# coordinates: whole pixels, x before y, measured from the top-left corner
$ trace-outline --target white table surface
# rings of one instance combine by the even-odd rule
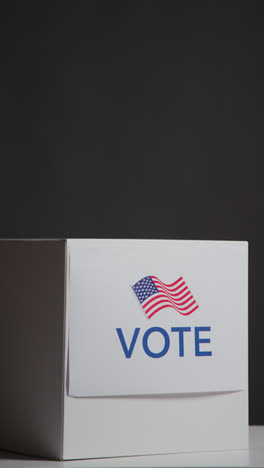
[[[5,452],[0,452],[0,468],[91,468],[106,468],[147,467],[151,468],[160,467],[164,468],[169,467],[194,467],[264,467],[264,426],[252,426],[249,430],[249,450],[242,450],[180,454],[174,454],[150,456],[125,457],[102,459],[67,461],[48,461]]]

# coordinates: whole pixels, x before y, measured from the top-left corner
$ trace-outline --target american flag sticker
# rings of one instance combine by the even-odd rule
[[[160,279],[155,276],[146,276],[133,285],[132,287],[148,319],[149,319],[162,309],[170,307],[174,309],[179,313],[186,316],[191,314],[199,307],[191,292],[182,277],[178,278],[175,282],[168,284],[163,283]]]

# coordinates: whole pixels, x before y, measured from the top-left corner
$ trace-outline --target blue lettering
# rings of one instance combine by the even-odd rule
[[[142,343],[143,349],[146,355],[152,358],[160,358],[166,355],[170,347],[170,338],[168,332],[164,329],[160,327],[153,327],[146,330],[143,336]],[[211,343],[210,338],[201,338],[199,333],[206,332],[210,332],[212,327],[194,327],[195,355],[196,356],[212,356],[212,351],[204,351],[200,350],[201,344]],[[135,328],[130,344],[127,344],[125,339],[121,328],[116,328],[117,334],[123,350],[124,354],[127,359],[131,358],[137,341],[140,330],[140,328]],[[160,352],[156,352],[152,351],[149,347],[148,341],[151,334],[156,332],[161,334],[164,340],[164,345]],[[171,327],[171,332],[177,332],[179,335],[179,357],[184,357],[184,333],[192,331],[191,327]]]
[[[140,329],[141,328],[135,328],[135,329],[131,342],[130,347],[128,348],[125,341],[122,330],[121,328],[116,328],[116,330],[126,358],[131,358],[133,352],[138,336]]]
[[[184,356],[184,340],[183,336],[184,332],[190,332],[191,330],[191,328],[189,327],[172,327],[171,330],[173,332],[178,332],[179,334],[179,356],[182,357]]]
[[[162,328],[158,327],[152,327],[146,331],[143,337],[143,348],[146,354],[151,357],[154,358],[159,358],[164,356],[168,351],[170,345],[170,341],[168,333]],[[148,340],[149,336],[154,332],[158,332],[162,334],[164,338],[164,346],[163,350],[158,353],[155,353],[150,350],[148,346]]]
[[[200,332],[211,331],[211,327],[195,327],[195,355],[198,356],[212,356],[212,352],[210,351],[200,351],[200,343],[210,343],[210,339],[209,338],[203,339],[200,338],[199,334]]]

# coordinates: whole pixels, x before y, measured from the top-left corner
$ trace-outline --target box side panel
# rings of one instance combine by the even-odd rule
[[[0,422],[0,448],[50,458],[60,458],[62,453],[63,383],[63,347],[65,246],[65,241],[0,241],[0,304],[1,316],[0,339],[0,373],[1,377]]]

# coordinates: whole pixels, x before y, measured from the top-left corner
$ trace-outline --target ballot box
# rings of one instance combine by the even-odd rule
[[[0,345],[1,394],[0,405],[0,448],[46,458],[62,460],[187,452],[247,449],[248,443],[248,242],[221,241],[98,239],[54,239],[10,240],[0,240],[0,290],[1,312]]]

